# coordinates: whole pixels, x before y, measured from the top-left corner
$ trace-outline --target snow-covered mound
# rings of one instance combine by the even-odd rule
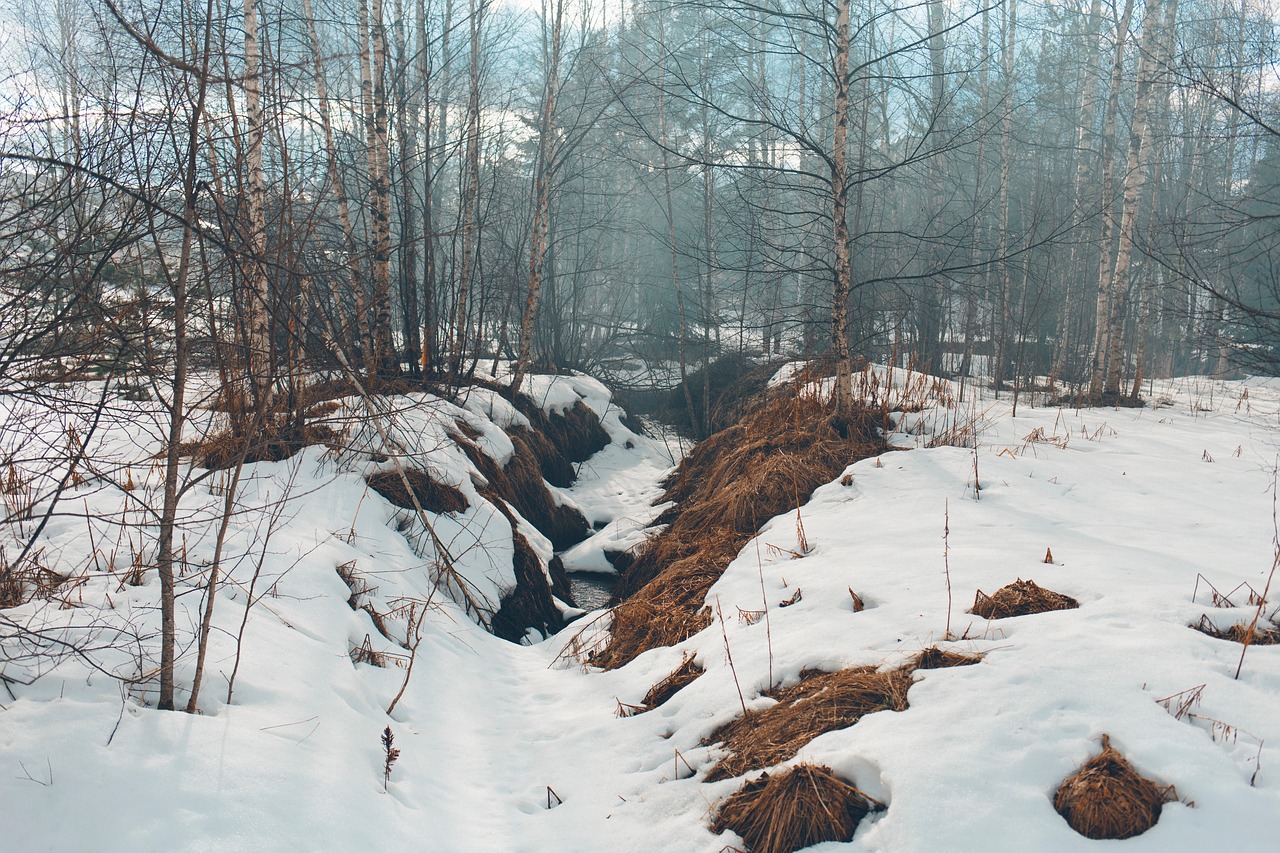
[[[1250,646],[1237,680],[1242,646],[1192,629],[1205,616],[1220,629],[1255,617],[1275,558],[1274,476],[1280,449],[1280,384],[1184,380],[1156,387],[1148,409],[1051,409],[988,399],[959,401],[959,389],[937,387],[921,411],[897,413],[890,445],[915,448],[860,461],[748,542],[706,598],[719,615],[704,632],[604,673],[576,663],[608,617],[588,614],[548,641],[519,646],[491,636],[433,577],[419,521],[366,488],[365,476],[387,470],[387,460],[311,447],[291,459],[248,466],[225,547],[229,577],[219,593],[200,715],[152,711],[157,619],[154,573],[130,574],[156,484],[145,418],[129,413],[95,439],[94,458],[118,458],[116,468],[92,472],[42,534],[41,564],[60,572],[97,565],[28,604],[0,612],[6,691],[0,689],[0,788],[6,843],[14,849],[513,850],[717,851],[740,840],[709,831],[714,813],[744,780],[702,781],[726,750],[702,741],[744,711],[774,705],[764,690],[795,683],[806,668],[897,667],[932,644],[983,656],[977,665],[916,671],[905,711],[883,710],[812,740],[784,763],[820,762],[888,806],[862,823],[847,849],[886,851],[1091,849],[1052,808],[1056,787],[1099,749],[1102,734],[1145,776],[1178,791],[1152,830],[1122,843],[1130,850],[1271,850],[1280,834],[1280,647]],[[461,406],[415,400],[391,436],[425,471],[463,492],[470,508],[429,519],[470,585],[492,597],[511,583],[511,522],[482,497],[474,466],[450,434],[454,429],[501,461],[520,413],[479,392]],[[619,414],[575,377],[576,397],[599,414],[611,440],[561,493],[603,531],[565,556],[572,568],[605,568],[605,552],[626,550],[655,515],[656,481],[673,461],[660,442],[624,430]],[[188,581],[179,586],[180,638],[192,636],[225,484],[220,473],[195,484],[184,498]],[[990,621],[967,612],[978,590],[988,593],[1021,578],[1075,598],[1080,608]],[[653,710],[634,714],[647,692],[690,656],[705,671]],[[387,778],[380,735],[389,725],[400,753]],[[547,407],[574,405],[557,381],[544,380]],[[516,514],[515,523],[543,562],[551,551]],[[36,615],[71,632],[16,633]],[[180,649],[179,685],[190,684],[192,649]],[[346,401],[332,418],[359,415]]]

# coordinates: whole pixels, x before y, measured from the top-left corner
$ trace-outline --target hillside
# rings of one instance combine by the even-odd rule
[[[1273,568],[1280,385],[1267,380],[1158,382],[1145,409],[1065,409],[988,398],[959,401],[959,388],[903,371],[867,371],[860,388],[886,416],[882,448],[834,473],[808,497],[737,540],[697,604],[710,606],[687,638],[601,666],[611,616],[572,608],[559,568],[606,571],[690,508],[659,503],[681,448],[630,430],[602,385],[584,377],[532,377],[529,399],[547,420],[583,405],[599,422],[607,443],[571,465],[574,482],[552,486],[553,465],[540,465],[551,514],[577,509],[594,534],[582,543],[556,542],[493,483],[547,426],[488,387],[449,401],[425,393],[381,398],[383,431],[356,398],[339,398],[322,421],[344,440],[246,466],[229,526],[199,714],[163,713],[152,709],[157,585],[143,558],[155,443],[140,417],[121,414],[97,435],[93,459],[115,459],[112,470],[90,472],[40,535],[41,563],[49,572],[31,601],[0,611],[5,692],[0,692],[0,801],[5,802],[4,837],[12,849],[719,850],[742,839],[710,831],[725,801],[761,769],[815,762],[885,806],[860,823],[849,851],[1083,850],[1094,846],[1053,810],[1058,785],[1100,750],[1103,737],[1147,779],[1175,788],[1153,828],[1123,843],[1128,850],[1272,850],[1279,828],[1280,654],[1274,646],[1243,646],[1196,630],[1276,617],[1274,603],[1257,606]],[[222,509],[221,473],[193,488],[184,502],[188,576],[180,586],[180,692],[190,687],[203,583]],[[992,620],[969,612],[976,598],[1022,579],[1073,599],[1079,607]],[[368,484],[400,465],[461,494],[465,509],[396,507]],[[768,709],[826,702],[857,667],[888,684],[885,710],[838,708],[775,724]],[[399,753],[387,776],[381,734],[390,727]],[[972,665],[937,667],[935,645]],[[646,694],[678,669],[682,688]],[[786,392],[820,401],[821,381]]]

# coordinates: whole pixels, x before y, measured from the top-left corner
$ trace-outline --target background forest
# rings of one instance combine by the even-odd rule
[[[549,0],[534,8],[482,0],[394,0],[170,3],[62,0],[11,6],[0,106],[1,373],[7,381],[30,370],[127,373],[172,387],[191,363],[247,378],[251,396],[287,391],[300,368],[337,367],[338,352],[367,377],[430,374],[457,382],[499,357],[542,368],[581,369],[627,385],[656,368],[668,379],[725,354],[834,356],[913,364],[948,376],[986,375],[999,387],[1043,377],[1093,396],[1135,396],[1144,376],[1274,367],[1280,306],[1274,260],[1278,195],[1274,10],[1265,2],[1034,3],[620,2]]]

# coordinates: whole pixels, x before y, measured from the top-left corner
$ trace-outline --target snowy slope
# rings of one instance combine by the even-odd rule
[[[563,652],[592,614],[546,642],[522,648],[488,635],[443,595],[432,598],[408,687],[390,718],[384,711],[406,678],[407,652],[379,637],[366,613],[353,611],[335,567],[354,561],[379,605],[431,596],[416,550],[396,529],[395,511],[319,449],[257,467],[234,535],[237,553],[260,554],[272,507],[279,510],[249,614],[232,703],[224,701],[254,558],[238,568],[220,600],[201,715],[155,712],[144,705],[149,695],[71,658],[11,698],[0,690],[0,835],[13,850],[290,850],[717,851],[736,839],[708,832],[709,814],[741,781],[699,782],[718,751],[699,742],[742,709],[771,704],[758,693],[811,667],[896,664],[943,637],[949,621],[943,545],[951,581],[950,629],[970,637],[955,646],[986,655],[978,666],[920,672],[906,712],[880,712],[813,741],[796,757],[826,763],[890,805],[841,849],[886,851],[1092,849],[1052,810],[1051,795],[1062,779],[1096,751],[1103,732],[1141,771],[1196,805],[1168,805],[1153,831],[1121,843],[1130,850],[1273,850],[1280,833],[1280,647],[1249,649],[1239,681],[1233,679],[1241,647],[1187,628],[1205,612],[1225,626],[1254,610],[1213,608],[1200,574],[1225,594],[1244,581],[1261,590],[1274,557],[1273,475],[1280,452],[1280,384],[1184,380],[1156,392],[1170,404],[1141,410],[1057,410],[991,400],[959,409],[984,423],[976,455],[980,500],[975,500],[973,450],[922,445],[955,416],[928,411],[902,417],[894,445],[920,447],[852,464],[850,483],[822,486],[800,513],[812,552],[798,560],[795,512],[768,523],[710,592],[726,619],[676,648],[652,650],[617,672],[584,671]],[[581,481],[566,493],[617,540],[652,519],[663,447],[622,437],[604,413],[614,444],[580,467]],[[102,644],[118,638],[121,624],[139,638],[101,655],[112,672],[146,671],[154,662],[136,653],[158,629],[154,577],[141,586],[85,585],[83,607],[38,602],[55,618],[99,625]],[[989,592],[1020,577],[1080,599],[1081,609],[990,622],[965,613],[977,589]],[[674,668],[690,650],[708,671],[659,709],[626,718],[614,714]],[[1176,719],[1155,700],[1204,684],[1198,716]],[[384,794],[379,733],[389,724],[401,753]],[[350,653],[368,634],[388,665],[353,664]],[[613,545],[595,538],[576,555],[586,569]],[[54,537],[68,561],[84,537],[69,528]],[[465,407],[479,429],[494,407],[482,401]],[[190,512],[213,512],[217,495],[194,494]],[[736,614],[768,606],[770,620],[746,624]],[[849,587],[866,599],[867,610],[852,613]],[[482,568],[486,547],[479,539],[468,552]],[[547,381],[544,400],[557,406],[561,389]],[[726,635],[739,683],[725,659]],[[198,590],[182,606],[194,614]],[[801,601],[779,608],[799,588]]]

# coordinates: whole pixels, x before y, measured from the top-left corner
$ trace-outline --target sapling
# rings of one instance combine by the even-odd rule
[[[388,725],[384,730],[381,736],[381,741],[384,751],[384,793],[388,788],[389,780],[392,770],[394,764],[400,755],[400,750],[393,746],[394,740],[394,736],[391,729]]]
[[[950,622],[952,607],[952,591],[949,567],[949,500],[944,502],[944,530],[943,534],[944,544],[944,573],[947,591],[947,606],[946,621],[944,638],[951,639]],[[850,594],[853,595],[851,588]]]

